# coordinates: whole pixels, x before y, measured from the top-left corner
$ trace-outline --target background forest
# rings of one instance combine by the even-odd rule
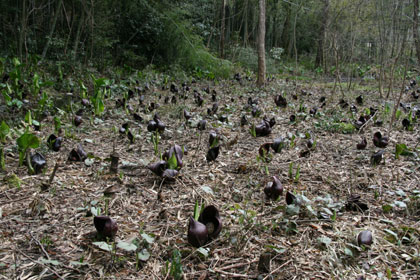
[[[25,62],[29,59],[44,60],[58,64],[70,61],[73,68],[78,63],[85,65],[89,64],[103,70],[110,66],[125,66],[140,69],[152,64],[160,69],[173,69],[227,77],[233,63],[253,72],[257,69],[256,47],[258,28],[258,0],[252,0],[183,0],[168,1],[124,0],[120,1],[98,0],[22,0],[18,1],[6,0],[0,2],[1,38],[0,43],[2,56],[16,56]],[[402,58],[411,58],[410,63],[415,63],[419,48],[418,35],[417,1],[381,0],[359,0],[355,1],[339,0],[266,0],[266,48],[268,73],[276,73],[295,69],[296,65],[287,63],[297,60],[304,69],[331,74],[339,67],[347,76],[363,76],[370,71],[375,75],[384,75],[383,70],[388,69]]]

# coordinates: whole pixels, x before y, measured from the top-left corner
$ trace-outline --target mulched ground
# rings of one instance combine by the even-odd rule
[[[15,137],[6,146],[8,155],[6,159],[7,173],[0,175],[0,277],[9,279],[172,279],[171,266],[176,267],[173,256],[179,252],[184,279],[419,279],[420,229],[420,182],[419,177],[420,161],[418,156],[395,158],[395,145],[402,142],[418,153],[420,138],[418,122],[410,132],[402,129],[401,120],[408,112],[403,112],[390,132],[389,127],[392,111],[386,114],[384,104],[375,91],[353,90],[344,97],[350,105],[356,104],[358,117],[368,107],[379,108],[376,117],[385,123],[378,128],[372,119],[359,131],[349,134],[342,133],[333,122],[352,122],[350,108],[340,108],[341,92],[334,93],[330,84],[299,81],[297,88],[292,82],[278,79],[270,82],[264,90],[257,89],[249,81],[192,84],[187,100],[178,97],[178,104],[164,104],[164,97],[174,95],[158,86],[144,93],[146,106],[151,102],[160,103],[157,112],[168,127],[159,140],[159,150],[163,152],[175,144],[187,147],[188,152],[178,178],[172,183],[164,182],[146,168],[147,164],[157,161],[150,135],[146,129],[146,121],[139,123],[112,101],[108,101],[106,113],[99,119],[86,112],[80,128],[72,127],[69,115],[61,117],[66,129],[65,142],[59,154],[49,151],[45,144],[39,149],[48,158],[48,168],[45,174],[29,176],[26,167],[17,167],[18,154],[14,147]],[[207,257],[187,243],[187,226],[196,201],[219,208],[224,227],[219,237],[206,246],[208,253]],[[91,207],[107,212],[120,226],[115,240],[133,241],[151,254],[147,262],[136,261],[135,253],[118,249],[112,254],[93,245],[95,233]],[[240,118],[244,113],[251,123],[258,124],[264,115],[277,121],[270,136],[253,138],[248,125],[240,127]],[[265,164],[257,158],[259,146],[278,137],[286,138],[287,147]],[[379,150],[371,143],[375,131],[391,136],[382,163],[375,167],[370,164],[370,156]],[[220,154],[215,162],[207,163],[205,158],[208,147],[208,134],[211,129],[217,129],[222,141]],[[273,175],[280,177],[285,190],[279,201],[269,201],[262,191]],[[92,164],[67,162],[68,154],[78,143],[95,156]],[[287,190],[307,198],[298,215],[288,213],[284,197]],[[207,116],[207,108],[212,106],[211,91],[216,90],[220,114],[228,116],[228,123],[218,121],[216,116]],[[374,243],[369,249],[359,247],[356,241],[358,233],[363,230],[372,231]],[[120,174],[109,174],[110,162],[106,160],[115,148],[120,157]],[[247,105],[248,97],[258,100],[261,116],[253,119]],[[124,122],[129,122],[131,131],[136,138],[133,144],[117,131]],[[50,117],[37,135],[45,141],[53,131],[53,121]],[[60,166],[49,190],[41,191],[40,185],[47,180],[57,161]],[[368,210],[346,207],[347,200],[358,195]],[[276,108],[273,97],[284,92],[289,103],[287,108]],[[308,132],[317,143],[305,158],[300,156],[306,149]],[[192,97],[194,88],[206,99],[203,107],[197,107]],[[308,113],[311,108],[320,106],[320,96],[326,96],[326,104],[314,117]],[[207,129],[200,134],[195,125],[201,118],[208,119]],[[186,125],[182,114],[185,108],[193,114],[192,120]],[[363,135],[368,143],[366,150],[355,150]],[[403,102],[419,106],[408,94],[404,94]],[[21,188],[13,186],[13,173],[21,179]],[[299,166],[300,179],[289,178],[290,163],[294,176]],[[364,97],[364,105],[357,105],[354,99],[361,93]],[[137,94],[129,103],[136,109],[139,103]],[[139,113],[148,121],[154,113],[144,114],[140,106]],[[292,124],[289,119],[291,114],[296,114],[298,121]],[[145,242],[144,233],[154,238],[153,242]],[[306,109],[306,113],[297,113],[301,103]],[[297,92],[299,100],[292,99],[293,92]],[[315,215],[311,214],[306,205],[310,205]],[[385,205],[393,205],[388,213]],[[209,86],[210,94],[202,90]]]

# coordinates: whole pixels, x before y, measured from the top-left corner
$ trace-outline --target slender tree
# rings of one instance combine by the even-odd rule
[[[315,67],[319,67],[323,65],[324,65],[324,43],[326,35],[327,29],[328,20],[329,12],[329,0],[323,0],[322,21],[321,25],[321,29],[319,33],[318,44],[317,55],[316,53]]]
[[[225,38],[225,34],[226,10],[226,0],[222,0],[222,14],[221,18],[220,37],[220,57],[223,58],[224,58],[224,52]]]
[[[265,22],[266,14],[265,16],[266,6],[266,1],[264,0],[259,0],[259,15],[258,36],[258,76],[257,85],[259,86],[263,86],[265,82],[266,71],[265,54]]]
[[[418,60],[418,64],[420,64],[420,41],[418,27],[418,22],[419,4],[419,0],[413,0],[414,5],[413,18],[413,35],[416,52],[417,60]]]
[[[54,34],[57,21],[59,14],[59,13],[63,0],[59,0],[57,4],[55,13],[53,19],[52,24],[49,35],[48,36],[46,45],[45,45],[42,53],[41,60],[45,59],[49,46],[50,45],[53,34]]]

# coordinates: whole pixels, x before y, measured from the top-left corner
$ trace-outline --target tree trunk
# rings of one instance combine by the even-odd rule
[[[325,61],[324,52],[324,43],[326,35],[328,21],[329,9],[329,0],[323,0],[324,2],[323,12],[321,16],[322,16],[322,20],[321,29],[319,33],[318,43],[317,56],[316,54],[315,66],[316,68],[321,66],[324,65],[324,59]]]
[[[413,23],[413,32],[414,42],[418,64],[420,64],[420,43],[418,27],[418,22],[419,4],[419,0],[413,0],[414,4]]]
[[[51,28],[50,32],[48,36],[47,42],[43,50],[40,62],[45,59],[49,46],[51,42],[52,37],[55,30],[55,28],[59,13],[63,0],[59,0],[57,5]]]
[[[222,13],[221,20],[220,37],[220,57],[223,58],[224,58],[224,53],[225,35],[225,24],[226,6],[226,0],[222,0]]]
[[[76,33],[73,50],[72,56],[72,60],[76,60],[77,56],[78,48],[80,43],[80,39],[82,27],[84,20],[85,14],[84,10],[83,5],[81,5],[80,10],[80,18]]]
[[[247,47],[248,43],[248,0],[245,0],[244,3],[244,14],[243,18],[244,22],[244,37],[243,46],[246,47]]]
[[[265,16],[266,18],[265,11],[266,7],[265,2],[266,4],[265,0],[259,0],[259,15],[258,36],[258,76],[257,85],[260,87],[264,85],[265,83],[266,66],[265,61]]]
[[[286,5],[285,9],[286,11],[286,17],[283,26],[283,28],[280,40],[281,40],[280,44],[281,46],[287,54],[287,56],[291,57],[290,56],[289,47],[290,39],[290,35],[289,33],[290,29],[291,9],[291,4],[287,2],[285,3]]]
[[[215,30],[217,21],[218,20],[217,13],[217,0],[214,0],[214,11],[213,22],[210,34],[209,35],[206,47],[209,48],[211,43],[213,34],[213,30]]]
[[[94,39],[95,41],[94,30],[95,23],[94,21],[94,17],[95,7],[94,0],[91,0],[90,18],[90,29],[91,35],[90,56],[90,60],[94,59],[93,58],[93,49],[95,44]]]
[[[19,33],[19,37],[18,48],[19,55],[21,62],[23,59],[23,45],[25,40],[26,32],[26,22],[27,24],[26,17],[26,0],[22,0],[21,22],[21,29]]]

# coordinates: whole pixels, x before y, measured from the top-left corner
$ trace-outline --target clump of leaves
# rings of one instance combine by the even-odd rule
[[[23,134],[17,139],[17,143],[19,152],[19,166],[22,166],[28,149],[32,148],[35,149],[39,147],[40,143],[38,137],[33,134],[28,132],[28,130],[26,130],[24,134]]]
[[[181,258],[181,254],[177,249],[173,250],[173,254],[171,260],[171,265],[169,270],[169,262],[166,263],[166,270],[173,279],[178,280],[182,279],[183,272],[182,267]]]
[[[92,96],[91,97],[91,103],[93,104],[94,110],[95,115],[99,116],[100,115],[104,112],[105,108],[104,101],[104,97],[105,97],[107,93],[107,89],[110,83],[110,81],[104,78],[100,78],[96,79],[92,74],[91,78],[92,77],[94,88],[94,92]]]
[[[290,179],[294,179],[294,182],[298,182],[300,178],[300,165],[297,166],[296,171],[294,176],[293,173],[293,163],[292,161],[289,165],[288,176]]]
[[[404,144],[396,144],[395,153],[395,158],[398,159],[400,155],[407,156],[411,156],[415,154]]]

